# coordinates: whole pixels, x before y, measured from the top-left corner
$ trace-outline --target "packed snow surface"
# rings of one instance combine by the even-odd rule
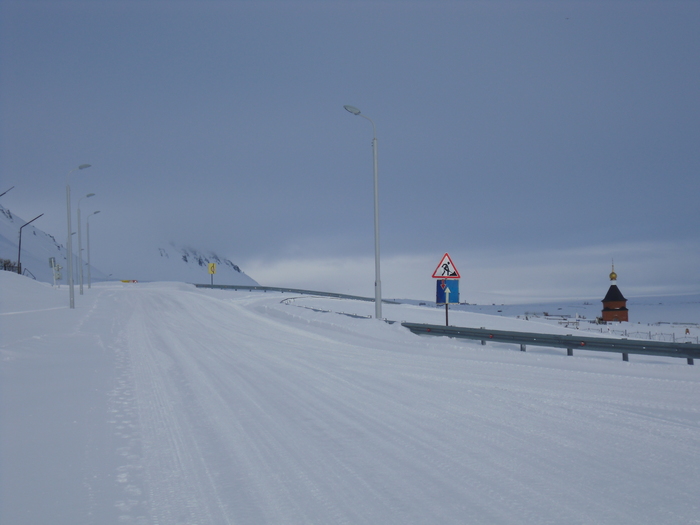
[[[680,359],[633,356],[625,363],[615,354],[536,349],[520,352],[514,345],[492,344],[414,335],[400,325],[348,315],[371,315],[373,303],[271,293],[204,290],[178,283],[100,283],[76,298],[76,309],[67,309],[68,291],[0,271],[2,298],[0,305],[0,523],[9,524],[438,524],[623,524],[700,523],[700,407],[700,368]],[[514,329],[566,330],[558,326],[455,310],[449,324]],[[441,323],[441,309],[405,305],[384,305],[384,315],[391,320]]]

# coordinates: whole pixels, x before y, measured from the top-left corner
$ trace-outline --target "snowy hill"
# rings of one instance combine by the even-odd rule
[[[0,422],[0,523],[19,525],[42,523],[223,524],[235,523],[472,524],[552,523],[689,524],[698,521],[696,485],[700,475],[699,369],[678,359],[634,355],[628,363],[613,355],[579,351],[571,358],[555,348],[520,351],[514,346],[415,336],[399,325],[356,316],[372,314],[373,303],[285,294],[205,290],[178,283],[97,283],[71,311],[61,290],[8,272],[0,272]],[[449,318],[456,325],[557,332],[568,329],[541,318],[527,320],[454,310]],[[425,306],[386,304],[384,312],[389,319],[439,324],[443,311]]]
[[[21,263],[26,275],[32,276],[42,282],[53,283],[53,272],[49,264],[49,260],[52,256],[63,270],[58,284],[67,283],[67,252],[64,244],[59,243],[55,237],[44,232],[38,227],[44,218],[42,217],[22,229],[22,240]],[[8,209],[0,205],[0,258],[16,263],[18,258],[19,244],[19,230],[28,221],[15,215]],[[106,279],[106,275],[92,265],[91,274],[93,281]],[[77,252],[77,242],[73,251]],[[86,275],[87,267],[85,267],[84,274]],[[77,268],[77,262],[73,268]],[[74,278],[74,282],[79,282]]]
[[[209,283],[211,278],[208,272],[208,263],[217,263],[214,283],[221,284],[258,285],[233,262],[212,252],[204,253],[195,249],[178,247],[173,243],[166,244],[162,247],[156,247],[144,254],[138,254],[139,265],[136,270],[121,271],[117,270],[111,275],[91,265],[91,275],[93,283],[107,280],[172,281],[199,283]],[[63,270],[58,284],[67,284],[66,248],[52,236],[39,229],[41,219],[22,229],[22,239],[21,262],[26,275],[32,276],[39,281],[53,283],[53,273],[49,265],[49,258],[54,257]],[[7,208],[0,206],[0,258],[16,262],[18,257],[19,245],[19,229],[28,221],[15,215]],[[74,266],[74,282],[78,284],[77,257]],[[87,282],[87,264],[84,268],[84,282]],[[73,241],[74,254],[78,251],[77,242]],[[83,243],[83,251],[87,250],[85,237]]]
[[[145,255],[143,266],[137,270],[135,278],[141,281],[172,281],[210,284],[211,276],[208,272],[208,263],[216,263],[216,272],[213,277],[214,284],[245,285],[257,285],[258,283],[247,275],[233,262],[212,252],[204,253],[193,248],[177,247],[173,242],[163,247],[160,247]],[[123,278],[133,278],[128,276]]]

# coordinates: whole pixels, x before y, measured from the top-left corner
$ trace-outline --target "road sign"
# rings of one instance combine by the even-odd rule
[[[436,281],[436,305],[446,304],[459,303],[459,281],[455,279],[443,279]]]
[[[432,277],[438,279],[459,279],[460,275],[450,257],[446,252],[433,274]]]
[[[209,274],[213,274],[212,275],[216,273],[216,263],[208,263],[208,270]]]

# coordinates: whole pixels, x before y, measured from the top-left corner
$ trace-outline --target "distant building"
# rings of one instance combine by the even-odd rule
[[[628,310],[626,306],[627,299],[623,296],[616,283],[617,275],[614,270],[614,263],[609,277],[610,277],[611,284],[605,297],[602,301],[603,305],[602,316],[602,320],[606,322],[628,322]]]

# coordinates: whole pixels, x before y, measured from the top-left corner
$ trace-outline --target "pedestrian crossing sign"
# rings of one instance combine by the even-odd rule
[[[433,278],[442,279],[459,279],[460,275],[448,253],[445,253],[442,259],[432,275]]]

